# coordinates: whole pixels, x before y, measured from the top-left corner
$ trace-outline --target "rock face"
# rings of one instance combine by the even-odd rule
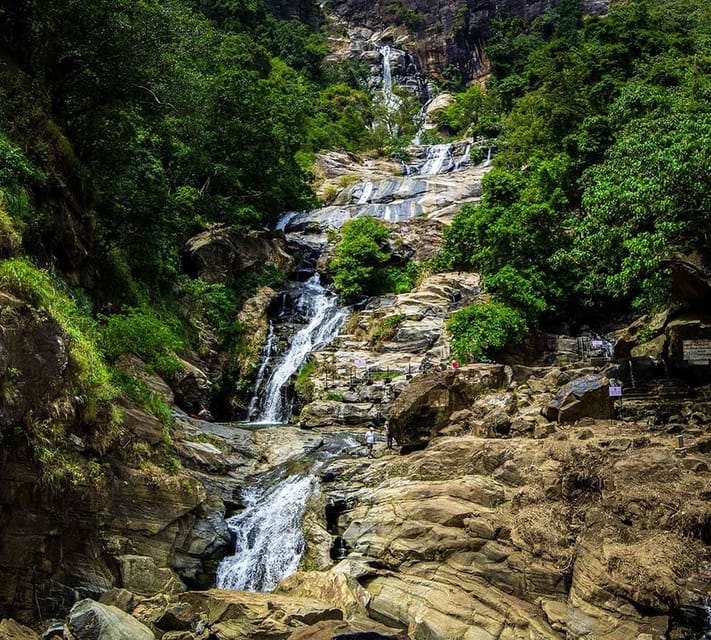
[[[312,396],[301,412],[300,420],[303,425],[312,427],[332,424],[365,425],[379,422],[389,413],[392,402],[415,374],[447,361],[449,353],[444,327],[447,318],[457,309],[482,299],[480,278],[477,274],[447,273],[428,277],[412,292],[374,301],[371,307],[352,315],[346,322],[339,336],[324,350],[314,353],[310,357],[315,366],[312,376]]]
[[[415,446],[427,443],[448,424],[453,413],[470,408],[478,396],[488,391],[497,389],[505,385],[506,373],[504,365],[471,365],[454,370],[435,371],[416,378],[398,397],[392,406],[389,415],[390,427],[397,442],[402,446]]]
[[[555,0],[539,0],[532,2],[513,0],[498,3],[493,0],[464,0],[448,1],[404,0],[398,4],[381,0],[370,2],[366,0],[338,0],[331,4],[331,11],[347,30],[349,38],[340,46],[341,54],[369,60],[370,43],[388,42],[407,49],[415,56],[419,66],[427,75],[441,80],[443,71],[452,65],[459,69],[465,82],[475,79],[487,73],[487,63],[484,52],[484,45],[490,33],[490,21],[496,18],[517,16],[530,20],[555,4]],[[583,7],[590,13],[601,14],[607,11],[608,0],[587,0]],[[393,76],[399,73],[396,65]]]
[[[362,488],[349,492],[350,509],[341,516],[340,529],[350,554],[335,570],[354,576],[369,594],[367,609],[372,618],[407,629],[411,638],[605,638],[664,637],[677,606],[698,602],[699,572],[708,534],[697,528],[708,512],[707,471],[691,472],[669,442],[636,429],[613,427],[607,421],[595,423],[595,436],[584,436],[585,427],[568,427],[555,438],[496,440],[468,436],[435,439],[426,450],[402,458],[386,456],[367,467],[341,468],[344,480]],[[676,500],[683,500],[689,520],[676,518]],[[700,589],[711,591],[708,575]]]
[[[276,236],[257,232],[247,235],[240,235],[231,228],[218,226],[201,233],[190,239],[185,248],[189,261],[188,270],[192,270],[201,280],[210,283],[221,283],[234,286],[245,274],[263,270],[268,264],[282,270],[287,270],[291,267],[292,259],[286,252],[283,240]]]
[[[0,334],[0,386],[2,390],[2,400],[0,404],[0,434],[14,424],[23,424],[29,420],[41,420],[49,415],[29,415],[45,411],[52,402],[65,395],[65,388],[68,375],[69,358],[68,339],[55,320],[45,313],[36,311],[20,300],[0,291],[0,325],[4,329]]]
[[[369,216],[392,223],[405,221],[418,217],[428,217],[445,223],[450,221],[462,204],[477,202],[481,195],[481,180],[490,169],[490,165],[485,163],[477,166],[471,166],[452,173],[442,173],[435,175],[421,175],[391,176],[383,179],[369,180],[356,176],[356,181],[342,189],[332,204],[312,211],[301,213],[291,218],[286,227],[288,234],[299,243],[319,250],[328,243],[327,237],[328,231],[339,230],[348,220],[361,216]],[[449,154],[447,161],[464,166],[469,162],[469,149],[466,143],[441,150],[441,154]],[[420,161],[423,165],[426,160],[423,156]]]
[[[65,635],[71,640],[155,640],[155,635],[150,629],[119,609],[87,599],[76,603],[68,615],[65,627]]]
[[[546,414],[549,419],[561,423],[575,422],[583,417],[589,417],[601,419],[612,418],[612,401],[609,395],[609,380],[603,376],[591,374],[574,380],[566,384],[556,395],[548,406]]]
[[[30,629],[11,620],[6,619],[0,621],[0,640],[37,640],[38,636]]]

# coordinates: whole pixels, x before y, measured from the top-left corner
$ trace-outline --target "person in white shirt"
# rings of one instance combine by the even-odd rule
[[[365,440],[366,445],[367,449],[367,456],[372,459],[373,456],[373,448],[375,440],[375,434],[371,425],[366,433]]]

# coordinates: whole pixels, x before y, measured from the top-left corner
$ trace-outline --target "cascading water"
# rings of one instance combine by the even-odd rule
[[[319,276],[316,272],[307,282],[303,283],[296,305],[296,311],[308,320],[307,324],[293,336],[288,349],[279,359],[273,368],[273,372],[261,394],[258,388],[256,393],[262,396],[261,409],[255,421],[261,423],[287,423],[291,410],[291,404],[285,397],[286,387],[292,375],[298,371],[304,363],[308,354],[329,344],[338,332],[348,314],[348,309],[339,309],[337,297],[321,285]]]
[[[445,161],[451,153],[452,145],[448,144],[437,144],[431,146],[428,150],[427,160],[420,170],[420,175],[435,175],[441,172]]]
[[[223,589],[258,591],[272,591],[281,579],[297,570],[304,548],[304,537],[301,529],[302,519],[308,499],[314,490],[315,475],[291,475],[281,482],[268,488],[253,486],[244,491],[242,497],[246,505],[243,511],[227,520],[228,526],[235,536],[235,554],[221,561],[216,574],[216,587]]]
[[[383,81],[382,85],[383,95],[383,103],[388,115],[397,112],[401,105],[401,99],[393,92],[393,86],[391,62],[391,49],[389,45],[385,45],[380,48],[380,53],[382,57],[382,73]],[[387,125],[388,131],[391,135],[395,135],[398,127],[388,120]]]
[[[276,339],[273,324],[270,320],[268,327],[268,331],[264,346],[261,355],[261,363],[255,381],[255,389],[258,390],[261,386],[275,346]],[[259,395],[255,392],[250,401],[247,414],[247,419],[252,420],[256,413],[259,403]]]

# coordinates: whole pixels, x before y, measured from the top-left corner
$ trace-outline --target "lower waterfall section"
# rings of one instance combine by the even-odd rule
[[[224,559],[217,568],[216,587],[223,589],[257,591],[272,591],[281,579],[297,570],[305,545],[302,529],[302,520],[307,503],[317,481],[312,471],[304,475],[291,475],[271,487],[253,486],[243,491],[244,511],[226,520],[235,537],[235,550],[233,555]]]

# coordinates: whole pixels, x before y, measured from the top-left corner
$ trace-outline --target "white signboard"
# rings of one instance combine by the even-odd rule
[[[358,358],[354,359],[354,366],[359,368],[363,368],[366,367],[366,360],[362,358]]]
[[[610,386],[609,389],[609,396],[612,397],[621,397],[622,395],[622,387],[620,386]]]
[[[338,369],[337,370],[337,374],[339,375],[343,375],[348,371],[344,368],[340,368]]]
[[[696,340],[683,340],[683,359],[687,361],[691,364],[708,365],[711,360],[711,340],[707,339],[700,339]]]

